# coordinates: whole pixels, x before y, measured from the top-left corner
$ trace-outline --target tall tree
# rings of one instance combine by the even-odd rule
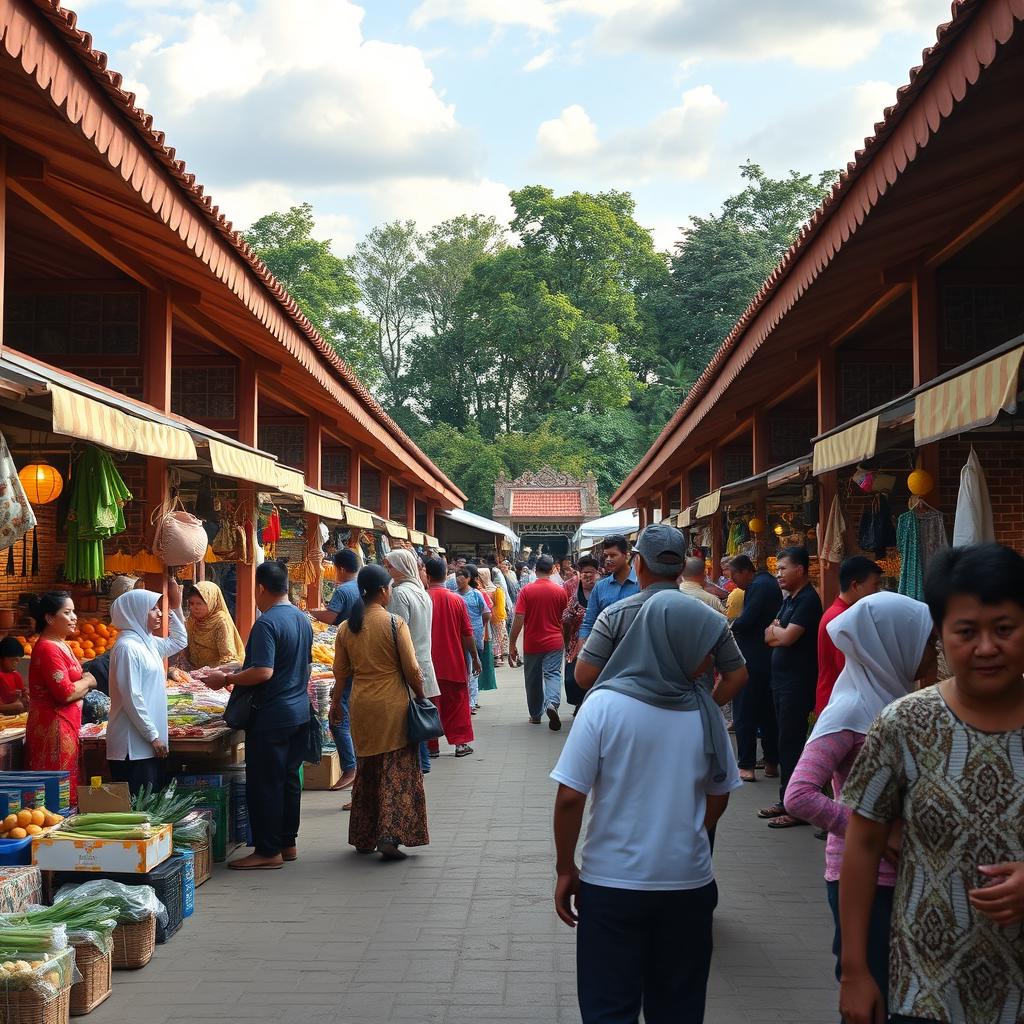
[[[373,228],[362,242],[356,246],[354,261],[355,276],[362,294],[362,302],[373,324],[384,402],[392,411],[406,404],[410,391],[407,375],[412,337],[419,323],[419,305],[416,292],[415,270],[419,259],[417,230],[414,221],[395,221]]]
[[[372,326],[358,309],[360,294],[358,285],[352,275],[350,261],[339,258],[331,251],[330,242],[315,239],[313,212],[311,204],[301,204],[283,212],[269,213],[260,218],[244,233],[246,240],[291,295],[321,336],[330,342],[369,387],[375,386],[380,380],[372,354]]]

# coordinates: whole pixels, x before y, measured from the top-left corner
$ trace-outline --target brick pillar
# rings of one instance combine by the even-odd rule
[[[253,364],[247,360],[240,360],[238,379],[238,438],[240,442],[251,447],[257,447],[258,385],[257,376]],[[255,592],[255,563],[236,565],[236,622],[242,637],[246,639],[256,617]],[[256,489],[252,483],[238,482],[238,500],[252,506],[255,501]]]

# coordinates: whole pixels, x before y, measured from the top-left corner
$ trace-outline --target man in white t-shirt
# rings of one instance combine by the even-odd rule
[[[742,786],[724,722],[706,687],[697,682],[727,626],[724,618],[670,586],[660,588],[643,606],[581,707],[552,777],[559,785],[554,815],[557,862],[556,912],[570,928],[578,924],[577,975],[579,1003],[584,1024],[636,1024],[642,1007],[647,1024],[701,1024],[712,951],[712,916],[718,899],[707,832],[726,809],[729,792]],[[637,577],[649,586],[656,582],[673,584],[685,560],[685,542],[679,531],[662,523],[645,529],[636,546]],[[575,864],[575,854],[588,793],[593,798],[580,869]]]

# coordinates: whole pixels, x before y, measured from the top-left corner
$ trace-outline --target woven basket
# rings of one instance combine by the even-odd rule
[[[68,1024],[70,1009],[70,987],[65,987],[56,995],[46,996],[33,989],[0,991],[0,1023],[5,1024]]]
[[[212,877],[212,853],[210,843],[193,846],[194,861],[195,886],[198,887]]]
[[[141,922],[123,922],[114,929],[112,936],[113,943],[112,966],[114,970],[133,970],[142,968],[148,964],[155,950],[156,940],[156,916],[152,915]]]
[[[78,1016],[88,1014],[110,996],[112,988],[112,953],[103,951],[90,942],[75,946],[76,965],[83,979],[70,988],[70,1016]]]

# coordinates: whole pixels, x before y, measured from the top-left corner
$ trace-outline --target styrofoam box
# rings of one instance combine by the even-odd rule
[[[169,857],[172,851],[172,826],[164,825],[155,830],[153,836],[146,840],[61,840],[46,836],[33,840],[32,865],[47,870],[87,872],[94,871],[107,871],[141,873],[150,871]]]

